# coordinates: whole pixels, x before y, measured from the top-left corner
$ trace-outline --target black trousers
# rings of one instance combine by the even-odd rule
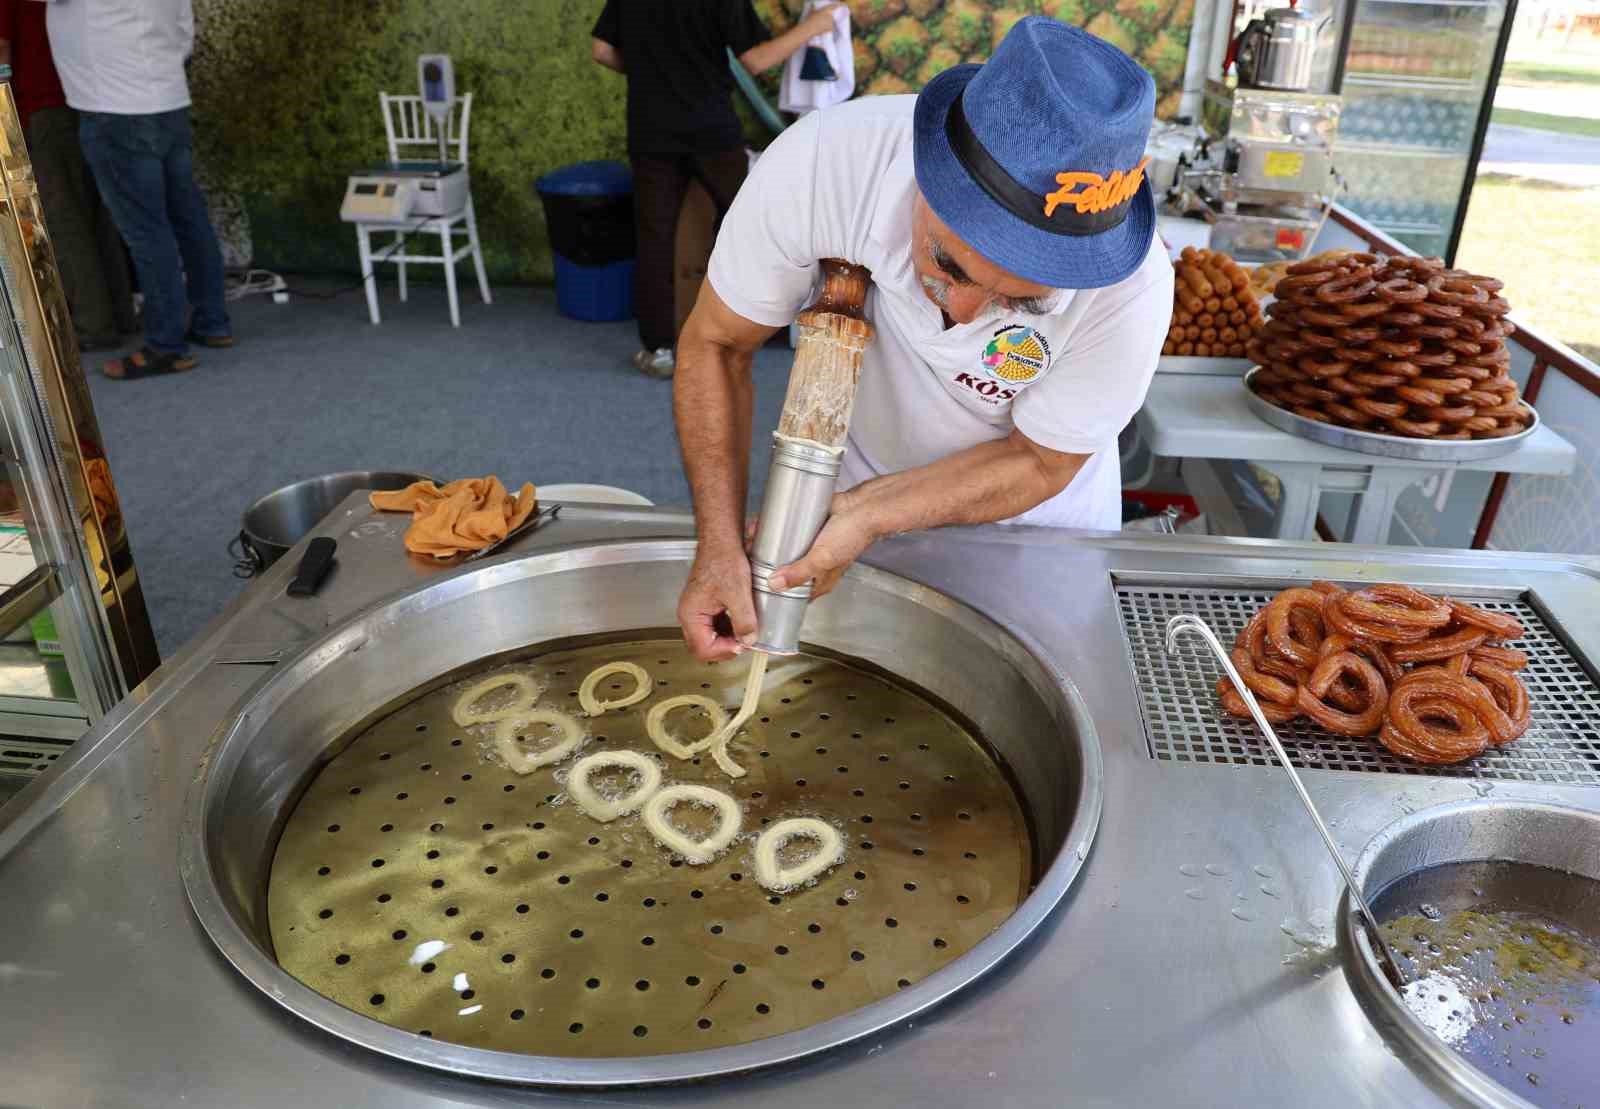
[[[748,159],[743,148],[710,154],[630,154],[633,177],[637,255],[635,286],[635,309],[642,346],[650,350],[674,347],[676,340],[675,285],[675,240],[680,211],[690,180],[698,180],[709,192],[717,209],[719,226],[747,173]]]

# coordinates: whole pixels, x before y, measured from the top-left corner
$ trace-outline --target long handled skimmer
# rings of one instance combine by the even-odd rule
[[[1182,614],[1172,618],[1167,625],[1166,647],[1169,654],[1176,653],[1178,639],[1186,632],[1202,637],[1215,654],[1272,748],[1343,877],[1352,900],[1358,906],[1385,975],[1398,990],[1405,985],[1405,978],[1391,950],[1383,938],[1377,921],[1333,839],[1317,810],[1272,726],[1263,713],[1253,693],[1244,682],[1213,630],[1200,618],[1191,614]]]

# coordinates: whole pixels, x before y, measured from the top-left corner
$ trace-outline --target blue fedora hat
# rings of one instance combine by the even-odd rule
[[[986,64],[957,66],[937,76],[920,92],[915,109],[914,155],[916,183],[932,209],[956,235],[991,262],[1024,279],[1057,288],[1099,288],[1131,276],[1147,254],[1154,231],[1154,201],[1149,183],[1143,179],[1142,160],[1153,117],[1155,90],[1151,76],[1118,48],[1076,27],[1039,15],[1018,21]]]

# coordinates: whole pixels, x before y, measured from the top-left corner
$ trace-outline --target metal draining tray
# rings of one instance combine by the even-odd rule
[[[636,814],[605,825],[586,816],[563,791],[570,761],[519,777],[504,766],[480,728],[462,729],[450,719],[462,682],[431,691],[366,730],[325,766],[290,816],[276,853],[268,899],[275,952],[283,966],[325,996],[387,1024],[442,1040],[515,1052],[589,1057],[651,1055],[740,1043],[807,1027],[907,988],[970,949],[1009,917],[1032,886],[1033,858],[1025,817],[1000,768],[959,722],[920,695],[862,669],[811,654],[774,659],[758,716],[731,746],[748,775],[731,781],[708,757],[682,761],[661,756],[644,732],[645,711],[662,698],[693,692],[733,705],[742,693],[745,663],[707,666],[690,658],[679,638],[546,650],[511,666],[546,689],[545,705],[572,706],[585,673],[617,659],[645,667],[656,692],[643,703],[586,721],[588,750],[637,751],[660,762],[667,782],[708,784],[740,802],[746,834],[715,863],[689,867],[656,845]],[[754,881],[750,841],[772,820],[819,815],[846,834],[845,861],[812,885],[779,896]],[[710,832],[692,811],[674,817],[700,835]],[[618,680],[603,695],[619,695],[633,680]]]
[[[1527,634],[1515,644],[1529,654],[1529,666],[1521,673],[1532,704],[1533,724],[1521,739],[1458,765],[1431,767],[1400,759],[1372,739],[1336,736],[1302,720],[1277,728],[1295,765],[1302,768],[1600,786],[1600,685],[1539,613],[1527,600],[1463,596],[1488,609],[1512,613],[1523,623]],[[1256,611],[1270,601],[1274,591],[1118,582],[1114,589],[1136,681],[1149,752],[1157,760],[1191,763],[1270,765],[1274,756],[1250,723],[1221,715],[1213,688],[1220,672],[1214,660],[1187,646],[1174,657],[1165,651],[1165,625],[1172,616],[1192,612],[1208,622],[1228,644]]]

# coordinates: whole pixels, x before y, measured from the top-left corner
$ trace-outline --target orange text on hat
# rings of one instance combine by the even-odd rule
[[[1108,180],[1097,173],[1084,171],[1070,171],[1056,174],[1055,179],[1060,188],[1045,197],[1044,216],[1049,219],[1058,205],[1071,202],[1079,214],[1098,213],[1124,203],[1136,193],[1143,181],[1143,172],[1150,159],[1146,157],[1130,171],[1115,170]]]

